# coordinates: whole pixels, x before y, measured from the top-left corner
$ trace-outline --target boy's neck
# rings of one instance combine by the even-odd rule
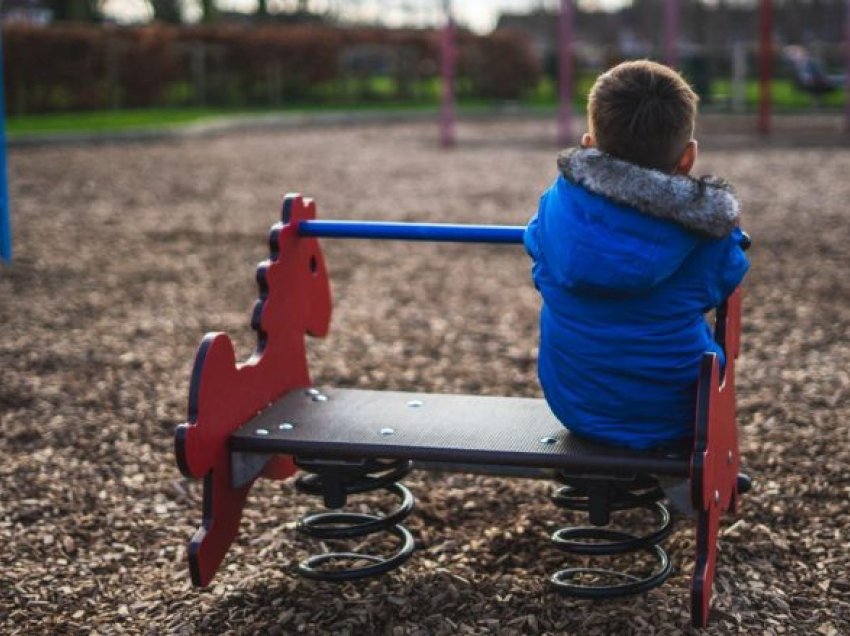
[[[668,171],[662,171],[672,175],[679,175],[686,176],[690,174],[696,161],[698,153],[698,143],[696,139],[690,139],[687,143],[681,155],[672,170]],[[580,144],[582,148],[597,148],[596,140],[591,132],[585,132],[582,137]],[[598,148],[602,152],[606,152],[603,148]]]

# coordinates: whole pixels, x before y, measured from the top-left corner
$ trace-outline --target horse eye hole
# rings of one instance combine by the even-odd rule
[[[311,256],[310,259],[309,264],[310,270],[313,275],[317,275],[318,265],[317,260],[315,256]]]

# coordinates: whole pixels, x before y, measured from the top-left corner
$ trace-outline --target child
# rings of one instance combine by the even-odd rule
[[[713,176],[696,179],[689,176],[697,156],[697,143],[693,136],[698,97],[678,74],[666,67],[646,60],[620,64],[597,78],[588,101],[589,129],[578,148],[565,151],[557,159],[561,174],[541,198],[538,210],[525,231],[524,243],[533,261],[532,276],[543,300],[540,321],[539,378],[547,402],[558,419],[573,432],[598,441],[639,449],[673,445],[693,436],[697,376],[703,352],[715,351],[724,363],[724,353],[714,341],[703,313],[719,305],[740,284],[748,268],[738,224],[739,205],[729,185]]]

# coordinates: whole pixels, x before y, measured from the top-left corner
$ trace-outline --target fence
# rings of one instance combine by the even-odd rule
[[[154,25],[138,28],[102,27],[77,25],[46,28],[7,26],[3,32],[9,111],[13,114],[89,109],[132,108],[155,106],[278,106],[285,103],[345,103],[381,100],[437,100],[439,34],[433,31],[301,26],[245,27],[241,26],[181,27]],[[482,36],[464,32],[459,35],[459,67],[461,96],[514,99],[535,86],[541,74],[526,37],[508,31]]]

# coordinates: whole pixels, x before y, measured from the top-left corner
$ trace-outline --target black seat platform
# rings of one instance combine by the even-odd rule
[[[688,477],[690,470],[689,453],[637,452],[590,442],[569,433],[559,422],[542,399],[342,389],[316,390],[291,390],[232,434],[229,440],[229,450],[240,453],[285,454],[305,457],[410,459],[416,461],[543,468],[613,474],[646,473]]]

